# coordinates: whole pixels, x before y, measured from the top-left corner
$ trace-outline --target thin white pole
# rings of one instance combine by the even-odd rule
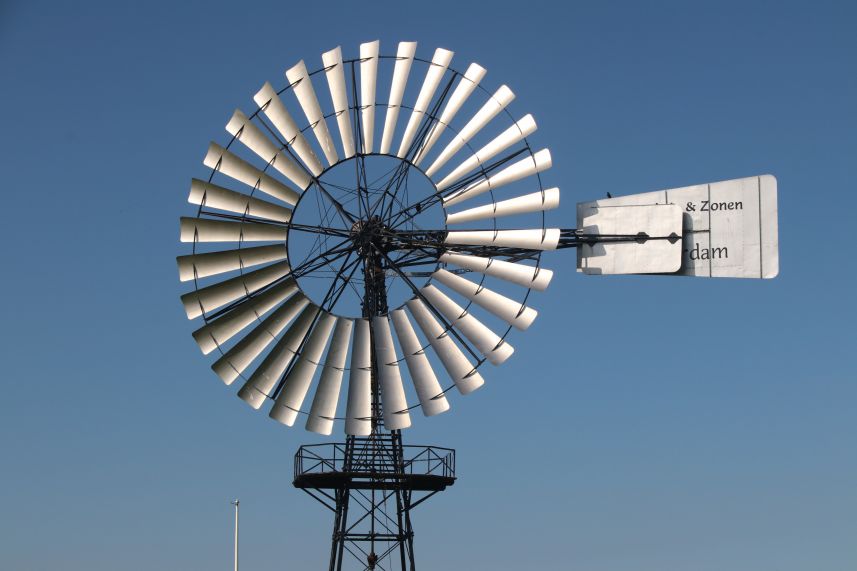
[[[238,571],[239,567],[239,503],[240,503],[238,499],[236,499],[230,503],[235,507],[234,539],[234,571]]]

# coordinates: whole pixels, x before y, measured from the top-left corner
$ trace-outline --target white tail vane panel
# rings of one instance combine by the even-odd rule
[[[208,354],[226,342],[249,325],[261,319],[263,315],[278,305],[298,290],[296,283],[291,278],[256,296],[250,298],[228,312],[193,332],[193,336],[204,354]]]
[[[370,330],[368,319],[356,319],[355,323],[353,340],[345,424],[345,431],[347,435],[362,436],[369,435],[371,431],[371,418],[372,414],[371,405],[371,366]]]
[[[460,393],[466,395],[481,387],[485,382],[469,359],[456,344],[447,332],[436,320],[426,305],[420,299],[413,299],[406,303],[408,308]]]
[[[299,165],[282,151],[240,110],[236,110],[226,126],[226,130],[267,164],[282,174],[302,189],[306,188],[311,180],[304,168]]]
[[[269,396],[296,355],[301,343],[312,325],[319,310],[317,306],[309,304],[285,331],[281,338],[244,384],[237,395],[252,407],[258,410]]]
[[[292,210],[288,208],[198,179],[192,179],[192,183],[188,201],[190,203],[215,209],[277,222],[286,223],[291,219]]]
[[[332,165],[339,160],[325,120],[304,62],[300,62],[286,71],[286,77],[292,86],[293,91],[315,135],[328,163]]]
[[[309,303],[306,297],[300,293],[296,293],[267,317],[249,333],[241,339],[215,362],[212,367],[216,374],[228,385],[235,381],[243,372],[279,335]]]
[[[756,176],[606,199],[578,204],[578,226],[596,224],[596,219],[622,212],[627,214],[614,223],[628,229],[641,225],[640,213],[669,212],[669,205],[680,210],[682,219],[679,234],[682,239],[676,243],[651,240],[641,244],[602,244],[578,249],[578,270],[587,273],[648,273],[659,266],[668,268],[657,272],[699,277],[723,277],[769,279],[778,275],[777,180],[771,175]],[[653,225],[648,233],[675,231],[675,213],[668,216],[660,216],[645,222]],[[635,265],[628,259],[619,262],[617,256],[627,256],[634,253]],[[642,267],[638,261],[648,259],[650,265]]]
[[[445,197],[443,200],[445,208],[461,202],[529,176],[539,173],[551,167],[552,163],[550,153],[546,148],[532,155],[528,156],[497,172]]]
[[[560,229],[548,229],[502,230],[470,231],[449,231],[445,240],[445,244],[456,245],[498,246],[527,249],[546,250],[554,250],[558,246],[560,235]]]
[[[360,44],[360,101],[363,142],[363,152],[367,154],[372,153],[374,145],[375,103],[379,47],[379,41]]]
[[[306,429],[310,431],[325,435],[332,434],[335,416],[341,390],[342,381],[347,364],[347,355],[354,322],[349,319],[339,318],[334,329],[332,341],[323,367],[319,382],[306,423]]]
[[[281,134],[285,142],[300,159],[314,176],[318,176],[323,169],[322,165],[309,143],[301,132],[300,128],[286,108],[276,91],[270,83],[266,82],[263,86],[254,96],[254,101],[273,125],[276,130]]]
[[[254,266],[287,259],[287,251],[284,245],[270,245],[264,246],[250,247],[224,251],[178,256],[177,261],[180,279],[183,282],[207,277]]]
[[[234,242],[251,242],[268,241],[285,242],[287,234],[286,226],[248,222],[237,222],[183,217],[180,221],[180,241],[185,243]]]
[[[414,164],[419,165],[432,148],[446,128],[452,121],[460,109],[476,88],[486,73],[486,70],[477,64],[473,63],[459,81],[442,112],[440,118],[432,125],[430,133],[414,158]]]
[[[480,220],[551,210],[558,207],[560,195],[558,188],[554,187],[514,198],[454,213],[447,213],[446,224],[458,224]]]
[[[299,192],[279,181],[215,143],[211,143],[203,162],[205,166],[214,169],[231,178],[289,204],[295,205],[299,198]]]
[[[355,148],[352,131],[342,55],[341,48],[338,47],[323,54],[322,59],[329,88],[339,131],[343,146],[343,152],[346,159],[355,155]]]
[[[525,287],[540,291],[544,291],[551,281],[553,274],[551,270],[540,267],[535,267],[520,263],[514,263],[497,259],[448,252],[440,255],[440,261],[458,266],[458,267],[498,278]]]
[[[392,79],[380,149],[380,154],[389,154],[392,143],[404,93],[417,46],[417,42],[400,42],[398,46],[395,65]]]
[[[385,315],[373,318],[372,324],[374,332],[374,339],[378,377],[381,394],[381,400],[384,424],[388,430],[396,430],[409,427],[411,423],[402,380],[395,348],[388,319]]]
[[[433,285],[426,285],[421,290],[423,296],[443,315],[445,319],[475,346],[486,358],[490,362],[495,365],[502,364],[513,354],[514,348],[463,308]]]
[[[248,296],[282,278],[291,273],[288,261],[273,264],[229,279],[182,295],[181,299],[189,319],[193,319],[243,297]]]
[[[322,311],[315,325],[295,364],[284,379],[283,386],[268,415],[273,419],[288,426],[292,426],[297,418],[319,365],[326,346],[337,320],[335,316]]]
[[[425,416],[432,416],[447,411],[450,407],[438,380],[404,309],[399,309],[392,312],[391,316],[396,333],[398,339],[423,412]]]
[[[401,158],[405,158],[412,144],[415,135],[430,105],[438,86],[446,71],[454,53],[439,47],[435,52],[413,109],[404,132],[397,155]]]
[[[495,93],[463,128],[457,133],[453,139],[443,150],[426,171],[426,176],[433,177],[440,168],[445,164],[475,135],[507,106],[514,98],[514,94],[507,86],[503,85]]]
[[[525,330],[530,326],[537,316],[537,311],[519,302],[497,293],[467,279],[440,268],[431,276],[436,280],[485,309],[504,321],[520,330]]]
[[[529,114],[507,129],[490,142],[477,151],[436,184],[438,190],[443,190],[454,182],[481,166],[485,166],[486,162],[498,154],[532,134],[536,129],[535,119]]]

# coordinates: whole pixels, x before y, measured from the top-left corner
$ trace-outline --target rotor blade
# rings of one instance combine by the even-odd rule
[[[226,130],[238,140],[262,159],[302,189],[308,187],[311,180],[304,168],[299,165],[281,150],[240,110],[236,109],[231,119],[226,126]]]
[[[285,223],[291,219],[292,210],[252,196],[235,191],[198,179],[193,178],[188,202],[195,204],[229,212]]]
[[[355,323],[353,345],[350,366],[350,373],[346,413],[345,432],[349,435],[362,436],[370,434],[372,429],[371,390],[371,355],[369,322],[365,319],[356,319]]]
[[[291,270],[288,261],[276,263],[194,291],[182,295],[181,299],[189,319],[193,319],[254,292],[289,274]]]
[[[387,316],[377,316],[373,318],[374,340],[377,369],[381,396],[384,424],[385,428],[389,430],[396,430],[409,427],[411,423],[402,380],[398,364],[398,359],[393,341],[389,322]]]
[[[302,341],[307,334],[314,320],[319,308],[313,304],[308,304],[297,318],[283,334],[279,342],[274,346],[266,357],[238,392],[238,396],[252,407],[258,410],[265,401],[296,354]]]
[[[287,259],[287,250],[283,244],[244,248],[224,251],[178,256],[177,261],[181,282],[189,281],[257,265]]]
[[[492,258],[488,258],[470,255],[464,255],[452,252],[440,254],[439,261],[452,264],[459,267],[491,276],[525,287],[541,291],[545,290],[552,278],[553,274],[551,270],[540,267],[534,267],[520,263],[515,263]]]
[[[443,190],[451,184],[501,152],[533,133],[536,129],[536,124],[532,115],[528,114],[503,132],[463,162],[439,182],[437,184],[437,190]]]
[[[320,379],[306,424],[306,429],[310,431],[325,435],[330,435],[333,429],[334,421],[347,359],[350,338],[353,328],[354,320],[339,318],[333,333],[333,338],[322,371]]]
[[[553,250],[557,247],[560,236],[560,229],[556,228],[546,229],[504,230],[470,231],[449,231],[444,241],[445,244],[459,245],[496,246],[538,250]]]
[[[397,156],[401,158],[405,157],[410,147],[419,125],[428,109],[435,92],[455,52],[441,48],[437,48],[428,69],[422,86],[404,132]]]
[[[509,358],[515,349],[507,342],[501,338],[432,284],[422,287],[421,291],[427,300],[455,327],[494,365],[499,365]]]
[[[432,416],[447,411],[450,407],[438,380],[404,309],[398,309],[391,313],[393,324],[421,405],[422,410],[425,416]]]
[[[311,79],[302,60],[286,72],[286,78],[292,84],[293,90],[318,141],[329,165],[336,163],[338,159],[336,151],[312,84]]]
[[[239,341],[216,361],[211,367],[227,386],[232,383],[276,338],[282,331],[307,305],[310,301],[299,291],[274,311],[247,335]]]
[[[444,366],[460,393],[466,395],[482,386],[484,382],[482,377],[449,335],[434,318],[429,310],[421,300],[414,298],[407,302],[408,308]]]
[[[212,142],[204,161],[205,166],[215,169],[227,176],[285,202],[292,205],[296,204],[299,198],[299,193],[220,146]]]
[[[514,99],[514,94],[507,86],[502,85],[473,117],[455,136],[425,172],[427,177],[431,177],[476,134]]]
[[[537,311],[523,304],[450,272],[444,269],[439,269],[431,276],[436,280],[485,309],[499,318],[520,330],[525,330],[530,326],[537,316]]]
[[[492,190],[495,190],[507,184],[543,171],[551,167],[552,163],[549,149],[543,149],[533,155],[528,156],[497,172],[443,198],[444,207],[450,206]]]
[[[554,187],[518,197],[454,213],[446,213],[446,224],[457,224],[479,220],[556,209],[559,205],[560,192],[558,188]]]
[[[341,48],[339,47],[322,54],[322,59],[340,134],[345,158],[349,158],[355,155],[355,149],[350,118],[348,101]]]
[[[377,75],[379,47],[379,41],[376,41],[360,44],[360,102],[363,139],[363,153],[368,154],[372,152],[374,141],[375,102]]]
[[[208,354],[226,342],[250,324],[258,320],[266,313],[288,298],[298,290],[296,283],[293,279],[289,279],[258,295],[250,298],[216,319],[209,322],[192,334],[204,354]]]
[[[293,426],[304,401],[334,326],[337,320],[335,316],[322,311],[320,316],[308,339],[295,365],[285,378],[282,389],[269,413],[269,417],[288,426]]]
[[[387,106],[380,150],[380,154],[389,154],[404,93],[417,46],[417,42],[400,42],[398,45],[396,59]]]
[[[321,163],[277,93],[270,83],[266,82],[263,86],[254,96],[254,100],[284,139],[289,146],[316,178],[322,172],[323,168]]]
[[[285,242],[287,235],[287,228],[283,226],[250,222],[240,222],[224,221],[199,218],[181,217],[180,222],[180,240],[185,243],[202,242],[228,242],[239,241],[243,242],[266,241]]]
[[[419,165],[437,141],[446,128],[452,121],[457,113],[478,85],[486,73],[486,70],[473,62],[468,68],[456,87],[437,122],[432,127],[431,132],[414,158],[414,164]]]

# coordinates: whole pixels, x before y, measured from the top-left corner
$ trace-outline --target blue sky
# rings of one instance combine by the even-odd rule
[[[563,204],[548,220],[571,227],[576,201],[767,173],[779,179],[781,272],[775,281],[577,276],[572,255],[561,251],[545,260],[558,274],[548,291],[533,298],[542,315],[527,333],[514,338],[518,353],[476,395],[452,398],[453,414],[416,420],[405,439],[457,448],[459,480],[453,488],[418,509],[416,551],[422,568],[612,571],[841,570],[857,568],[857,488],[854,268],[851,241],[857,202],[853,174],[857,142],[855,5],[845,2],[744,2],[434,3],[315,4],[305,9],[286,3],[54,3],[4,1],[0,6],[0,91],[6,115],[1,143],[4,221],[1,339],[0,468],[0,568],[19,570],[229,569],[232,497],[242,498],[243,569],[322,568],[333,521],[319,505],[290,486],[293,454],[299,444],[325,440],[252,413],[217,380],[196,347],[177,296],[178,217],[191,211],[186,201],[190,176],[203,176],[202,156],[236,106],[250,107],[252,93],[301,58],[318,63],[321,52],[340,44],[353,57],[361,41],[379,39],[386,54],[401,40],[417,40],[424,58],[438,45],[454,50],[457,68],[476,60],[489,70],[485,85],[507,84],[518,94],[514,109],[535,114],[540,126],[533,140],[551,149],[555,164],[545,179],[563,190]]]

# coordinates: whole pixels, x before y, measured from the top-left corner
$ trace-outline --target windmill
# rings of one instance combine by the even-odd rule
[[[537,316],[531,293],[545,291],[554,274],[541,264],[544,251],[577,248],[577,270],[586,274],[649,274],[768,278],[777,275],[776,179],[764,176],[579,203],[576,228],[548,227],[545,213],[559,206],[559,188],[547,187],[541,178],[552,162],[549,150],[530,146],[537,124],[532,114],[514,115],[509,108],[515,97],[509,86],[485,87],[486,70],[474,62],[461,72],[452,67],[453,52],[439,47],[428,60],[416,56],[416,42],[401,42],[394,55],[381,55],[378,41],[360,45],[358,58],[344,59],[340,47],[322,54],[320,67],[310,72],[303,60],[287,70],[282,88],[266,82],[254,96],[251,111],[236,110],[226,124],[227,144],[211,143],[203,161],[209,176],[192,180],[189,201],[197,206],[196,216],[181,218],[181,241],[192,245],[192,253],[178,257],[180,279],[194,286],[182,299],[188,318],[205,322],[192,334],[203,353],[214,355],[212,369],[243,401],[287,427],[302,422],[308,430],[329,436],[339,421],[346,435],[344,442],[302,446],[295,456],[294,483],[335,514],[329,569],[341,569],[347,560],[364,569],[415,569],[411,510],[455,482],[455,452],[451,448],[403,445],[402,431],[412,425],[415,410],[429,417],[449,411],[453,394],[467,395],[483,386],[491,371],[514,354],[510,333],[527,329]]]

